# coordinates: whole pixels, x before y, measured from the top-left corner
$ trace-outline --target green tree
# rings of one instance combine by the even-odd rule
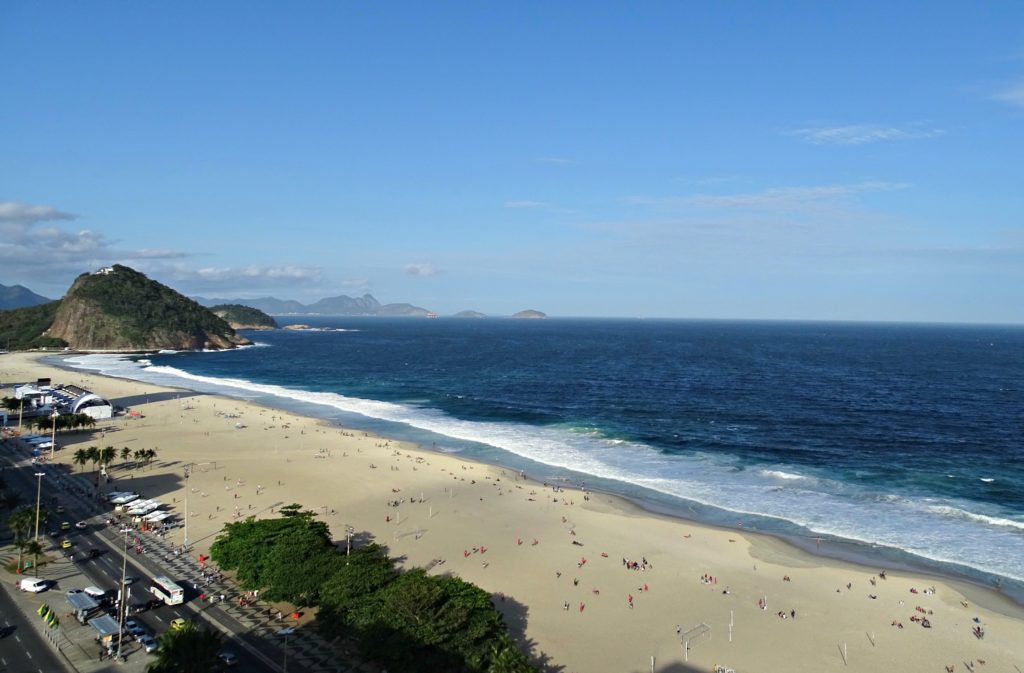
[[[100,451],[100,462],[106,469],[112,463],[116,456],[117,450],[112,446],[107,446]]]
[[[34,562],[33,568],[38,568],[39,560],[39,556],[44,552],[41,543],[36,539],[29,539],[25,546],[25,553],[33,556]]]
[[[128,459],[131,455],[131,449],[125,445],[120,451],[120,455],[123,464],[126,464]]]
[[[8,518],[8,527],[14,539],[14,543],[19,552],[18,568],[23,567],[23,556],[28,544],[31,539],[31,534],[35,520],[35,511],[33,507],[25,506],[14,510]]]
[[[101,456],[100,449],[96,446],[91,446],[86,449],[86,455],[88,459],[93,465],[93,469],[95,472],[96,466],[100,462]]]
[[[146,673],[207,673],[218,668],[220,663],[218,656],[221,646],[220,639],[217,634],[199,627],[193,622],[186,622],[183,628],[176,630],[169,630],[160,637],[159,646],[154,655],[154,659],[146,667]]]
[[[0,509],[14,509],[23,501],[23,496],[17,491],[9,489],[6,489],[0,492]]]
[[[83,448],[79,448],[74,452],[72,460],[73,463],[80,466],[83,471],[85,465],[89,460],[89,458],[87,450]]]

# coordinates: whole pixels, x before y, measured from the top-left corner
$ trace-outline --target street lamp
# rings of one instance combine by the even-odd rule
[[[42,472],[34,473],[37,478],[37,501],[35,523],[35,541],[38,542],[39,534],[40,509],[41,491],[41,478],[46,474]]]
[[[123,639],[124,622],[127,602],[125,579],[126,579],[127,543],[128,534],[131,529],[126,526],[121,530],[124,534],[123,552],[122,575],[120,587],[118,647],[116,657],[119,662],[121,659],[121,647]]]
[[[185,511],[184,534],[184,538],[183,545],[187,553],[189,543],[188,534],[189,508],[188,504],[189,488],[189,479],[191,472],[192,464],[190,463],[184,467],[185,495]]]
[[[348,559],[350,555],[351,549],[351,538],[354,532],[354,528],[350,525],[346,525],[346,565],[348,565]]]
[[[52,463],[54,457],[55,443],[55,438],[56,422],[60,414],[55,408],[51,417],[53,421],[51,443],[51,452],[50,459]]]

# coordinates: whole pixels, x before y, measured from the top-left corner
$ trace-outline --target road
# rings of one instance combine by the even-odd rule
[[[62,521],[76,522],[84,519],[88,524],[85,529],[72,528],[58,534],[57,539],[67,538],[74,543],[70,551],[78,561],[65,564],[65,570],[57,577],[58,585],[52,589],[62,594],[70,588],[80,588],[90,585],[113,591],[121,583],[124,544],[115,544],[111,550],[110,534],[94,506],[84,498],[71,493],[60,493],[58,502],[66,508],[64,514],[54,514],[49,524],[40,530],[41,538],[47,531],[58,530]],[[15,630],[0,641],[0,653],[10,649],[6,664],[0,666],[0,673],[14,673],[18,671],[33,671],[32,660],[37,650],[50,655],[50,661],[58,663],[39,669],[45,672],[65,670],[52,646],[18,621],[27,618],[12,604],[3,607],[0,613],[11,619]],[[244,633],[246,628],[222,614],[218,621],[233,633],[222,637],[225,650],[233,652],[238,658],[237,670],[259,673],[276,673],[277,668],[266,663],[268,659],[279,663],[283,653],[279,648],[282,643],[271,643]],[[179,617],[202,624],[208,620],[187,602],[198,596],[186,585],[186,604],[172,606],[162,606],[134,616],[153,637],[159,638],[168,628],[171,621]],[[129,589],[129,597],[149,597],[149,578],[157,573],[142,566],[140,562],[152,565],[156,559],[138,557],[128,553],[126,575],[139,578]],[[25,497],[24,502],[34,505],[36,484],[35,467],[23,466],[6,468],[4,475],[9,485],[18,489]],[[86,560],[86,552],[89,548],[100,551],[99,557]],[[14,637],[24,641],[33,639],[33,649],[21,647]],[[136,652],[139,646],[133,642],[127,645],[130,652]],[[253,649],[263,651],[263,657],[255,656]],[[132,658],[150,656],[138,651]],[[116,536],[115,543],[124,541],[121,536]],[[54,468],[46,466],[42,471],[49,472]],[[211,631],[222,633],[211,625]],[[293,666],[293,670],[301,670],[300,666]]]
[[[65,670],[65,665],[50,643],[46,642],[32,627],[27,616],[22,613],[6,592],[0,591],[0,629],[3,633],[0,637],[0,673],[51,673]]]

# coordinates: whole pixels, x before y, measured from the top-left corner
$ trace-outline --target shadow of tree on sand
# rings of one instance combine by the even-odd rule
[[[559,673],[565,670],[564,666],[553,662],[548,654],[539,649],[538,644],[526,635],[526,631],[529,610],[528,606],[500,594],[492,594],[492,601],[498,611],[502,614],[510,636],[513,640],[527,656],[532,664],[544,673]]]

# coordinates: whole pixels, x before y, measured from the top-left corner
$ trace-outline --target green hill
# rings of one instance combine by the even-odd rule
[[[128,267],[117,265],[82,275],[75,280],[56,310],[52,323],[46,333],[49,337],[61,340],[73,349],[81,350],[143,351],[165,349],[179,350],[232,348],[250,343],[246,338],[238,336],[228,323],[194,301]]]
[[[59,348],[67,345],[63,340],[46,336],[46,332],[53,323],[60,301],[55,301],[31,307],[0,311],[0,348],[12,350],[23,350],[48,347]]]
[[[234,330],[244,329],[276,329],[278,325],[274,319],[259,309],[239,304],[224,304],[210,307],[209,310],[229,323]]]

